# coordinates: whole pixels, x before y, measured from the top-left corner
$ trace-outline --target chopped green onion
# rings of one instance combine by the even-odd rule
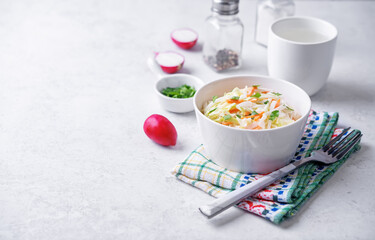
[[[283,95],[281,93],[273,92],[271,93],[277,96]]]
[[[274,120],[278,117],[279,117],[279,110],[275,110],[271,112],[273,113],[270,114],[269,120],[273,121]]]
[[[253,95],[250,97],[258,98],[262,95],[258,92]]]
[[[256,88],[260,86],[261,85],[252,85],[252,87],[256,87]]]
[[[241,118],[242,117],[238,114],[236,114],[237,118]]]
[[[215,102],[215,101],[218,97],[217,96],[213,96],[212,99],[213,102]]]
[[[295,110],[286,105],[284,105],[288,110],[293,111]]]
[[[258,114],[255,110],[250,114],[253,115],[258,115]]]
[[[235,100],[239,100],[239,96],[234,96],[230,99]]]
[[[215,108],[211,110],[207,113],[209,114],[215,111],[217,108]]]
[[[176,88],[174,88],[168,87],[163,89],[161,92],[164,95],[173,98],[188,98],[193,97],[196,91],[195,88],[185,84],[181,86]]]
[[[263,103],[266,104],[270,101],[268,100]]]
[[[225,115],[224,118],[224,120],[228,120],[232,118],[232,116],[228,114],[229,115]]]

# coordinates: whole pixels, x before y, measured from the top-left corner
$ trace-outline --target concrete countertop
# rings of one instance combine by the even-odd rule
[[[374,173],[375,169],[374,132],[373,122],[375,118],[374,98],[375,84],[375,32],[375,1],[296,1],[297,14],[322,18],[336,25],[339,31],[337,50],[331,74],[325,88],[312,97],[313,108],[320,111],[339,111],[340,121],[364,132],[361,151],[355,154],[315,195],[294,218],[278,226],[258,217],[234,208],[211,220],[204,219],[197,207],[210,201],[212,197],[177,180],[170,173],[171,169],[202,142],[194,113],[176,114],[164,111],[158,103],[153,88],[155,77],[146,67],[146,59],[153,51],[176,50],[186,56],[184,71],[196,75],[206,82],[233,74],[267,74],[266,49],[253,42],[255,1],[240,1],[240,16],[245,26],[243,66],[240,70],[218,75],[203,64],[201,52],[202,38],[192,51],[179,50],[169,38],[170,31],[180,27],[190,27],[202,34],[203,21],[210,13],[210,1],[194,0],[82,1],[7,1],[0,1],[0,239],[271,239],[373,239],[375,234]],[[163,114],[172,121],[179,133],[176,147],[166,148],[155,144],[144,135],[142,128],[144,120],[153,113]]]

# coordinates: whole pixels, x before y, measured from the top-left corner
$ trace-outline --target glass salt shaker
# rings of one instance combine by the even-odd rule
[[[205,22],[205,39],[203,49],[203,56],[205,63],[217,72],[239,68],[241,63],[241,56],[244,26],[238,16],[239,8],[239,0],[212,0],[212,15],[207,18]]]
[[[255,40],[258,43],[267,47],[268,39],[268,33],[270,25],[276,20],[280,18],[294,15],[295,9],[295,5],[293,0],[258,0],[257,5],[256,17]]]

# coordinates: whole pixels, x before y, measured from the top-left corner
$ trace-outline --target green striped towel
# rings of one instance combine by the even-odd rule
[[[237,205],[240,208],[265,218],[277,224],[290,217],[296,214],[302,205],[329,179],[354,151],[360,149],[358,144],[345,158],[331,165],[324,165],[316,163],[310,163],[296,170],[253,196],[248,198]],[[209,159],[204,150],[204,146],[200,145],[199,147],[189,154],[187,158],[173,169],[172,174],[182,181],[200,189],[215,197],[219,197],[264,176],[260,174],[251,174],[234,172],[217,165]],[[343,130],[336,128],[338,117],[338,113],[319,112],[311,111],[307,123],[303,136],[292,161],[297,161],[304,157],[309,156],[313,150],[319,149],[323,146],[333,137],[339,134]]]

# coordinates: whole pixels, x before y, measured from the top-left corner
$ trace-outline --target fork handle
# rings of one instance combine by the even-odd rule
[[[221,197],[208,204],[200,207],[199,209],[203,215],[210,219],[211,218],[219,214],[234,205],[239,203],[248,197],[253,195],[289,173],[297,168],[297,166],[294,162],[271,173],[263,177],[244,186],[229,193],[224,195]]]

